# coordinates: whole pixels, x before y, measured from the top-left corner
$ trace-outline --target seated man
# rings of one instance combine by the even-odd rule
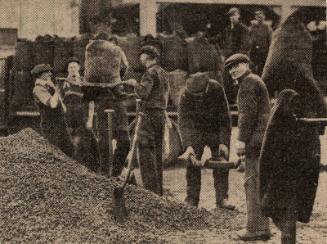
[[[184,155],[193,154],[199,161],[206,145],[210,147],[214,158],[223,158],[228,159],[229,155],[229,148],[231,133],[231,120],[228,103],[226,97],[223,87],[219,83],[214,80],[210,80],[206,73],[194,73],[187,81],[185,91],[182,93],[179,108],[179,122],[183,143],[186,150]],[[236,207],[232,205],[227,204],[226,200],[228,197],[228,177],[229,173],[228,169],[214,169],[213,172],[216,195],[216,204],[217,208],[224,208],[232,210]],[[189,204],[194,206],[198,206],[201,186],[201,169],[193,165],[187,167],[186,175],[187,183],[187,196],[185,201]]]

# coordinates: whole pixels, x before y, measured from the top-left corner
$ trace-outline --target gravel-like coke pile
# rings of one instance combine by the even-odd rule
[[[129,211],[129,216],[127,222],[123,224],[117,224],[110,214],[113,190],[117,183],[114,179],[108,179],[90,172],[83,166],[66,156],[59,150],[51,145],[32,129],[26,129],[14,135],[0,139],[0,210],[1,214],[0,223],[0,242],[67,242],[148,242],[152,243],[161,241],[160,236],[168,233],[192,230],[207,230],[219,228],[226,228],[226,219],[232,217],[230,213],[226,214],[222,212],[219,219],[204,209],[199,210],[170,200],[166,198],[161,198],[137,186],[128,186],[125,191],[126,206]]]

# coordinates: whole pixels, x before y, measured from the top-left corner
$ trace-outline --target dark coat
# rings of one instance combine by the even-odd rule
[[[231,28],[231,26],[226,27],[223,33],[223,38],[222,45],[224,52],[224,56],[227,58],[236,53],[243,53],[249,55],[250,47],[250,33],[248,27],[246,26],[242,23],[239,23],[234,26],[234,28]]]
[[[265,84],[260,77],[254,74],[249,71],[243,75],[240,79],[240,85],[237,98],[239,115],[238,118],[238,125],[239,131],[238,140],[242,141],[246,143],[246,151],[248,157],[259,157],[262,141],[266,128],[269,117],[270,111],[270,104],[268,91]]]
[[[278,221],[284,218],[288,208],[292,208],[297,214],[297,220],[306,223],[308,222],[311,215],[318,183],[320,156],[320,148],[319,133],[322,129],[318,127],[301,124],[294,119],[293,114],[295,114],[299,117],[321,117],[324,112],[326,117],[326,111],[323,105],[320,105],[312,99],[313,105],[307,106],[308,102],[308,96],[298,93],[293,90],[288,89],[282,91],[279,96],[270,118],[264,139],[259,161],[260,168],[259,172],[260,191],[260,195],[262,210],[265,216],[273,218],[274,221]],[[319,94],[314,92],[315,88],[314,84],[308,81],[306,88],[319,102]]]
[[[185,147],[192,146],[193,142],[198,139],[197,135],[202,134],[212,135],[209,137],[214,140],[216,145],[223,144],[228,145],[230,144],[231,128],[231,119],[227,99],[223,88],[216,80],[210,80],[206,92],[200,96],[196,96],[189,92],[187,89],[182,93],[179,106],[179,124],[184,148]]]
[[[159,109],[164,110],[167,108],[169,87],[166,71],[157,64],[155,64],[149,67],[148,67],[141,80],[139,84],[135,87],[135,91],[137,95],[141,98],[144,103],[144,109]]]

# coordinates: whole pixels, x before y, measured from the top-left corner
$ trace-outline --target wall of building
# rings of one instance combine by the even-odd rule
[[[79,32],[79,12],[80,0],[4,0],[0,0],[0,28],[18,28],[18,37],[22,38],[33,39],[37,36],[46,34],[55,35],[66,37],[76,36]]]

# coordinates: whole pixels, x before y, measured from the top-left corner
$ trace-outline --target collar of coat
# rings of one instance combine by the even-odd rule
[[[239,83],[241,83],[250,73],[251,75],[251,70],[247,70],[240,78],[238,78]]]

